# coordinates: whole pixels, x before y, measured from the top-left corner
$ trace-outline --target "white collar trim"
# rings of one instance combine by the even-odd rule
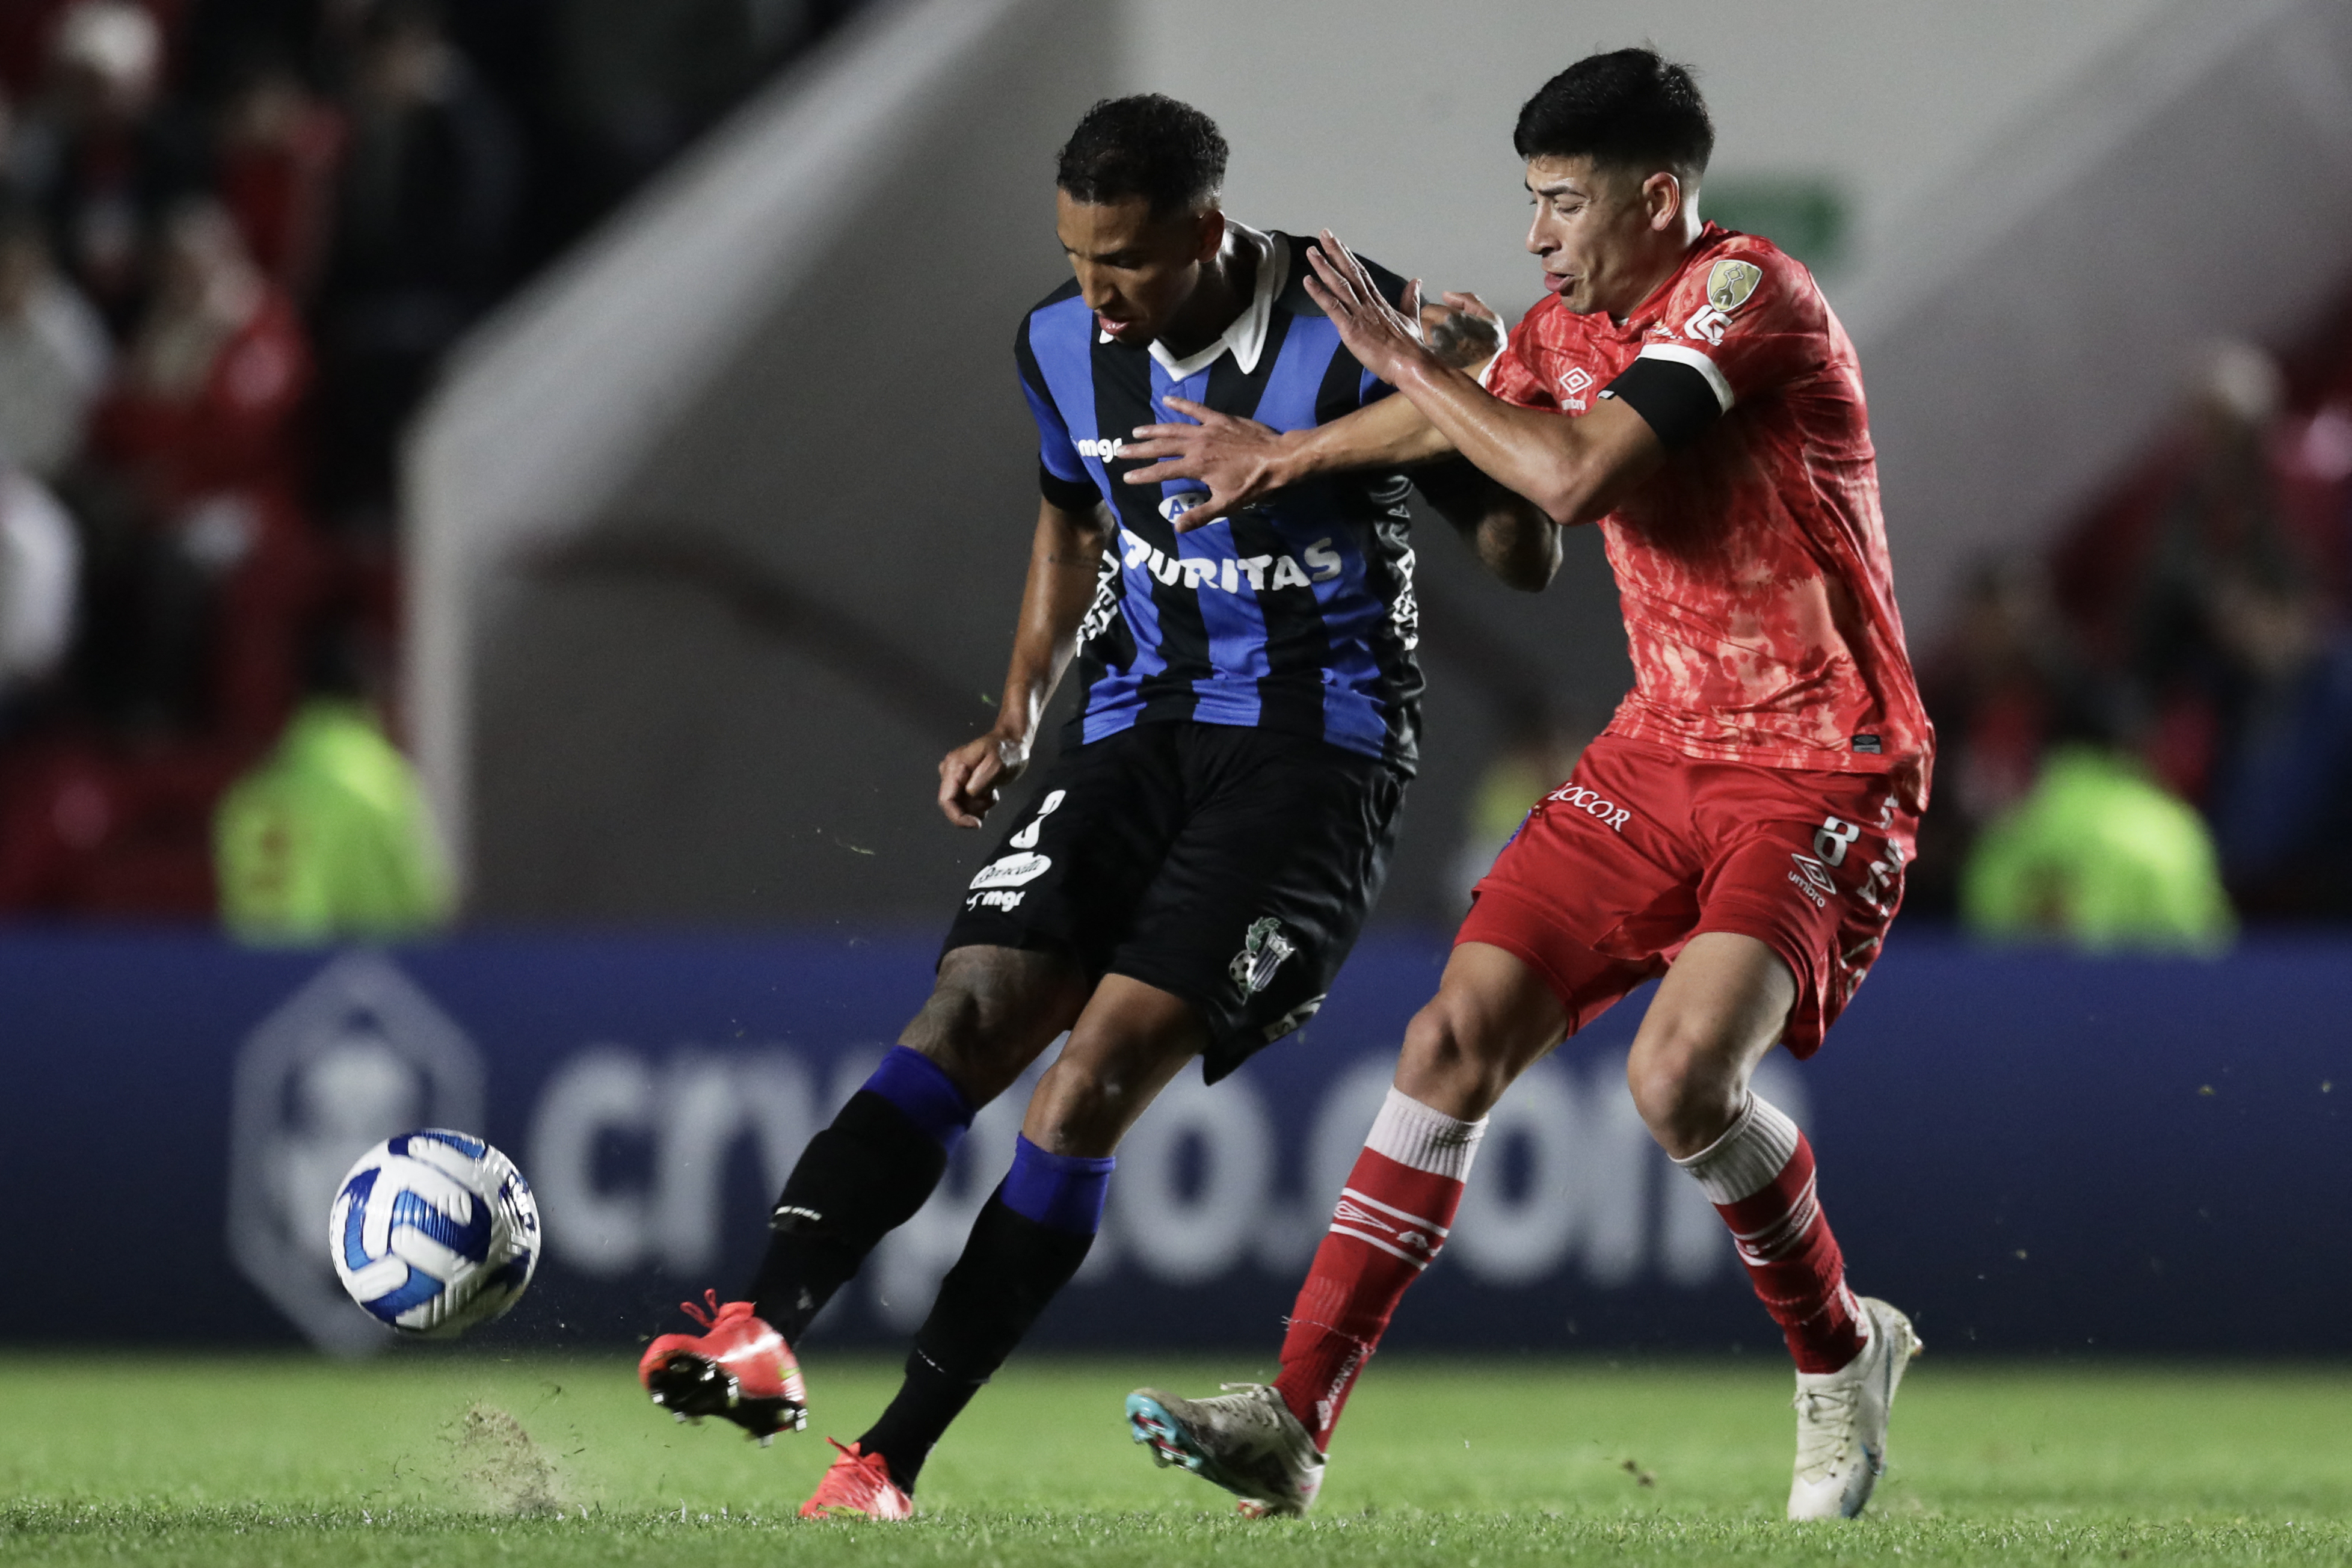
[[[1243,374],[1253,373],[1264,350],[1275,302],[1286,284],[1290,248],[1286,243],[1277,243],[1277,237],[1228,219],[1228,242],[1251,246],[1257,257],[1251,301],[1217,339],[1187,358],[1178,359],[1157,340],[1149,346],[1150,354],[1173,379],[1181,381],[1208,368],[1222,355],[1230,350]],[[1113,340],[1103,332],[1097,340],[1107,343]]]

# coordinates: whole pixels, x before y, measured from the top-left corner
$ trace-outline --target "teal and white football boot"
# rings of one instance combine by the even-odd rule
[[[1311,1506],[1322,1483],[1326,1458],[1273,1387],[1254,1384],[1225,1384],[1221,1396],[1190,1401],[1149,1387],[1129,1395],[1125,1406],[1133,1441],[1148,1445],[1155,1465],[1180,1467],[1238,1495],[1240,1512],[1252,1517],[1300,1515]]]
[[[1798,1448],[1787,1516],[1793,1521],[1853,1518],[1863,1511],[1885,1467],[1886,1436],[1892,1400],[1907,1366],[1924,1347],[1907,1317],[1884,1301],[1864,1297],[1858,1301],[1870,1333],[1864,1349],[1850,1365],[1832,1374],[1797,1374]]]

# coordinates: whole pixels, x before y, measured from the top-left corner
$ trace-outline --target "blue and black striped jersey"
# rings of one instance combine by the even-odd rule
[[[1328,423],[1391,392],[1360,368],[1303,288],[1307,240],[1234,226],[1237,242],[1259,248],[1251,305],[1217,342],[1183,361],[1105,338],[1073,281],[1049,297],[1024,318],[1015,341],[1021,378],[1041,434],[1042,486],[1047,498],[1076,512],[1107,501],[1118,525],[1103,560],[1097,593],[1081,629],[1078,669],[1086,692],[1072,739],[1093,740],[1145,721],[1184,719],[1307,734],[1412,770],[1416,758],[1420,676],[1406,478],[1399,473],[1363,473],[1313,480],[1180,538],[1170,523],[1205,492],[1199,480],[1129,486],[1122,450],[1136,425],[1181,421],[1161,401],[1174,395],[1286,431]],[[1403,281],[1374,266],[1373,277],[1393,302]]]

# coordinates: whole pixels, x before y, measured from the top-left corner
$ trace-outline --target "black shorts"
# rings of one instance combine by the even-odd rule
[[[1319,1006],[1381,887],[1400,822],[1405,779],[1393,766],[1315,739],[1240,727],[1177,721],[1145,723],[1064,752],[1040,779],[990,860],[971,883],[943,949],[982,945],[1066,953],[1094,978],[1118,973],[1172,993],[1195,1008],[1212,1038],[1202,1070],[1211,1082],[1306,1021]]]

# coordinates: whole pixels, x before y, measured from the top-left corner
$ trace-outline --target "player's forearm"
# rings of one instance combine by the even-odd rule
[[[1107,531],[1100,515],[1081,517],[1045,501],[1041,507],[1013,653],[1003,690],[995,729],[1004,737],[1029,743],[1076,647],[1078,630],[1095,592]]]
[[[1577,422],[1549,412],[1517,407],[1488,393],[1472,376],[1423,356],[1402,367],[1397,383],[1401,395],[1391,402],[1411,402],[1436,434],[1504,488],[1533,503],[1550,521],[1564,526],[1589,522],[1604,514],[1614,498],[1609,466],[1588,452]]]
[[[1450,455],[1454,447],[1424,416],[1403,398],[1390,396],[1332,422],[1286,434],[1276,473],[1285,486],[1321,474],[1423,464]]]

